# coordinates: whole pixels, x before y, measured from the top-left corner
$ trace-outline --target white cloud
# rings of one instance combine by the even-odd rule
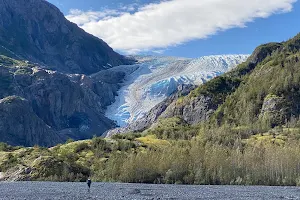
[[[119,16],[120,16],[123,14],[125,14],[125,12],[120,12],[117,10],[109,9],[105,9],[101,11],[89,11],[85,12],[78,9],[71,9],[69,13],[70,14],[66,16],[68,20],[73,22],[79,25],[80,26],[93,22],[97,22],[101,20],[106,20],[112,17]]]
[[[125,4],[120,4],[120,5],[119,9],[122,10],[129,12],[133,12],[137,10],[139,8],[140,4],[136,3],[131,3],[133,4],[129,4],[123,5]]]
[[[171,46],[181,44],[188,41],[196,39],[202,39],[221,31],[236,27],[245,27],[247,22],[251,22],[257,18],[266,18],[273,14],[289,12],[293,9],[293,3],[298,0],[169,0],[142,6],[133,14],[128,11],[106,10],[99,12],[90,11],[86,12],[78,10],[71,10],[67,18],[71,21],[76,23],[86,31],[102,39],[115,49],[130,52],[148,51],[152,49],[162,49]]]

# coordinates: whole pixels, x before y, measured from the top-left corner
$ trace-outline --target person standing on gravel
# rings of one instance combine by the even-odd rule
[[[92,183],[91,179],[90,178],[87,180],[88,190],[90,192],[91,183]]]

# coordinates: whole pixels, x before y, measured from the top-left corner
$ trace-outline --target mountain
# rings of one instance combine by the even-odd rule
[[[127,96],[122,96],[128,83],[132,83],[129,87],[138,88],[146,92],[142,95],[147,96],[147,100],[137,98],[138,103],[144,102],[145,107],[142,107],[138,110],[145,113],[158,103],[174,93],[179,88],[183,93],[187,93],[195,84],[199,84],[230,69],[247,57],[243,55],[238,56],[216,56],[201,58],[196,60],[175,58],[153,57],[136,57],[133,59],[140,59],[139,63],[132,65],[123,65],[100,71],[91,75],[75,74],[66,74],[56,71],[50,70],[33,63],[0,55],[0,96],[3,112],[0,116],[1,120],[11,122],[0,125],[0,131],[2,136],[0,140],[9,144],[16,145],[32,146],[36,144],[44,146],[50,146],[65,141],[69,138],[77,140],[90,138],[94,135],[101,135],[108,130],[116,126],[114,122],[106,116],[110,112],[112,107],[118,104],[120,98],[127,98]],[[22,116],[19,116],[18,108],[24,105]],[[167,80],[165,85],[161,88],[157,87],[164,80]],[[155,91],[149,92],[149,88],[153,88],[157,86],[156,94]],[[26,120],[26,116],[30,116],[30,120]],[[176,81],[170,82],[167,81],[176,79]],[[17,115],[21,118],[18,121]],[[114,105],[115,97],[117,101]]]
[[[110,131],[108,136],[118,133],[124,133],[134,131],[142,131],[150,127],[161,119],[168,118],[178,117],[190,125],[194,125],[204,122],[207,126],[216,127],[221,127],[227,124],[238,128],[242,127],[251,133],[255,132],[263,128],[267,130],[279,126],[286,126],[290,121],[294,121],[299,118],[300,112],[299,108],[300,88],[299,82],[300,78],[299,68],[300,34],[286,42],[280,43],[271,43],[259,46],[247,60],[231,71],[213,79],[184,95],[178,95],[172,96],[152,109],[139,120],[128,125],[127,127]]]
[[[200,58],[194,59],[181,58],[157,56],[136,56],[132,59],[139,61],[134,65],[137,69],[133,72],[129,73],[125,76],[125,80],[122,84],[115,102],[107,108],[106,115],[109,118],[117,122],[118,126],[125,126],[129,123],[136,121],[144,116],[148,111],[174,93],[180,85],[199,85],[232,69],[247,59],[249,55],[220,55],[218,56],[205,56]]]
[[[23,60],[28,60],[50,69],[66,73],[91,74],[115,66],[123,64],[129,64],[133,62],[115,52],[103,41],[87,33],[74,24],[68,21],[60,11],[53,5],[44,0],[0,0],[0,33],[0,53],[4,55]]]
[[[122,56],[115,52],[102,40],[87,33],[76,25],[66,20],[63,14],[56,7],[44,0],[0,0],[0,95],[2,112],[0,116],[1,120],[11,122],[0,124],[0,140],[9,144],[16,145],[32,146],[36,144],[44,146],[50,146],[64,141],[70,138],[77,140],[90,138],[94,135],[100,135],[112,128],[116,127],[115,120],[121,125],[126,121],[133,121],[141,117],[153,107],[175,92],[179,85],[198,85],[213,77],[223,73],[246,59],[246,55],[215,56],[196,59],[188,59],[164,57],[149,57],[145,56],[129,57]],[[22,107],[22,116],[17,111]],[[25,116],[30,116],[31,120],[27,120]]]
[[[0,136],[0,141],[15,145],[33,146],[36,144],[44,146],[51,146],[71,138],[76,140],[90,138],[94,135],[99,135],[115,126],[114,122],[104,116],[106,107],[113,102],[120,84],[123,80],[124,74],[117,72],[109,72],[110,78],[106,76],[108,72],[100,73],[118,65],[129,64],[136,62],[131,58],[126,58],[113,51],[105,42],[85,32],[76,25],[68,21],[56,7],[44,0],[0,0],[0,95]]]
[[[53,145],[71,138],[78,140],[92,137],[94,135],[100,135],[107,130],[115,126],[113,122],[104,116],[105,109],[114,99],[115,93],[118,88],[116,84],[110,84],[99,80],[95,80],[89,76],[81,75],[67,75],[54,71],[44,69],[34,64],[14,59],[0,55],[0,105],[2,111],[0,115],[1,122],[8,122],[0,125],[0,131],[1,135],[0,140],[9,144],[31,146],[37,144],[45,146]],[[21,115],[18,113],[22,110]]]
[[[267,129],[279,126],[285,126],[290,122],[298,118],[300,113],[299,107],[300,89],[300,75],[299,71],[300,67],[300,34],[286,42],[280,43],[271,43],[258,47],[247,63],[239,67],[236,73],[229,78],[238,78],[243,82],[233,91],[235,92],[226,97],[211,120],[221,126],[226,123],[238,126],[247,126],[251,125]],[[253,70],[253,63],[257,65]],[[232,109],[232,113],[227,111]],[[249,74],[244,75],[245,71]]]
[[[247,60],[230,71],[208,81],[200,86],[184,85],[178,88],[176,92],[153,108],[139,120],[122,129],[119,133],[128,133],[111,135],[107,138],[95,137],[89,140],[70,142],[47,149],[38,147],[30,148],[13,147],[0,142],[0,180],[22,180],[83,181],[88,177],[92,176],[93,180],[104,181],[147,183],[222,185],[245,185],[292,186],[299,185],[300,169],[299,170],[300,139],[300,33],[286,42],[278,43],[271,43],[259,46]],[[100,72],[91,77],[105,79],[111,77],[125,77],[137,70],[132,66],[127,66],[127,71],[122,65],[115,71],[111,68],[109,73]],[[22,108],[26,111],[26,100],[15,97],[10,97],[0,101],[0,109],[3,109],[3,105],[12,103],[7,110]],[[2,78],[2,88],[8,86],[8,79]],[[23,115],[18,118],[11,117],[17,125],[19,119],[24,120]],[[33,124],[38,124],[39,120],[33,118]],[[7,60],[7,65],[12,61]]]

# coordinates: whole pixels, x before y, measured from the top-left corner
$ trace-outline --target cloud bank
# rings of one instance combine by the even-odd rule
[[[93,11],[84,12],[79,10],[71,10],[67,18],[71,21],[77,24],[86,31],[102,39],[115,49],[131,53],[156,49],[161,49],[180,44],[195,39],[203,39],[222,31],[237,27],[245,27],[247,23],[259,18],[266,18],[274,14],[289,12],[293,9],[293,4],[298,0],[169,0],[142,6],[133,13],[128,9]]]

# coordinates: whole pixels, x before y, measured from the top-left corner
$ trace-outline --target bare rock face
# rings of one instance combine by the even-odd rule
[[[260,118],[268,123],[273,127],[275,126],[284,124],[286,120],[290,114],[289,112],[290,108],[285,98],[276,96],[274,95],[268,95],[265,99],[262,107],[261,112],[259,116]]]
[[[0,100],[0,129],[1,133],[0,136],[0,141],[15,145],[34,146],[32,145],[39,144],[45,146],[51,146],[63,141],[58,134],[42,120],[35,114],[28,101],[20,97],[16,96],[10,96]]]
[[[40,118],[51,127],[57,131],[63,131],[62,133],[68,133],[66,137],[70,137],[74,139],[85,139],[102,133],[108,129],[114,126],[113,122],[104,116],[104,106],[101,102],[101,97],[94,93],[90,87],[84,87],[81,82],[71,82],[68,77],[62,74],[55,72],[48,73],[43,70],[39,70],[31,75],[32,79],[32,83],[30,86],[23,88],[23,95],[31,102],[33,109]],[[66,132],[62,130],[68,129],[69,130]]]
[[[0,53],[5,54],[11,53],[17,57],[41,64],[53,69],[58,70],[62,72],[73,73],[91,74],[110,67],[124,64],[128,64],[132,62],[115,52],[103,41],[87,33],[74,24],[68,21],[60,11],[53,5],[44,0],[0,0],[0,48]]]
[[[0,172],[0,181],[3,181],[5,178],[5,174],[2,172]]]
[[[13,145],[32,146],[36,144],[43,146],[50,146],[64,141],[70,138],[77,140],[91,138],[94,134],[99,136],[107,130],[115,127],[114,122],[104,116],[105,107],[110,104],[114,99],[115,94],[118,88],[118,84],[112,84],[84,75],[67,75],[54,71],[46,70],[34,65],[24,63],[23,61],[14,60],[7,57],[3,57],[2,63],[7,66],[0,66],[0,98],[1,104],[0,141]],[[10,60],[14,65],[8,65]],[[18,120],[17,115],[22,119]],[[15,65],[20,63],[20,67]]]
[[[178,116],[184,120],[189,124],[196,124],[202,121],[205,121],[209,119],[209,118],[214,112],[217,108],[217,107],[218,106],[213,103],[211,98],[203,95],[196,97],[187,101],[188,100],[183,100],[183,102],[177,101],[172,102],[161,116],[163,118],[169,118]]]

